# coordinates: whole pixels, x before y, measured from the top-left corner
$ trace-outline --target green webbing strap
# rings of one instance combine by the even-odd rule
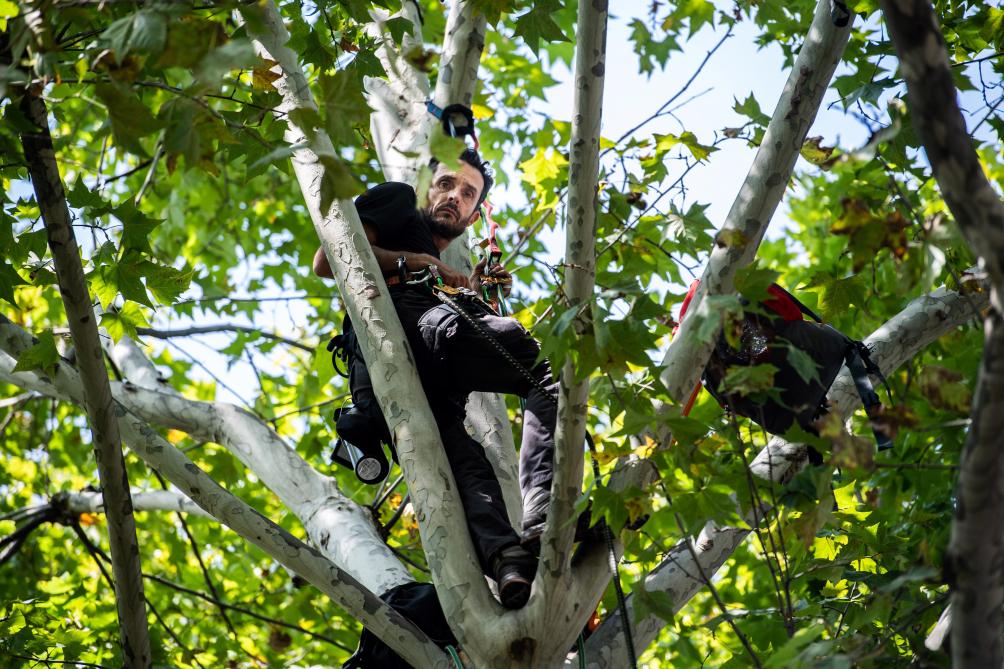
[[[447,651],[453,660],[457,669],[464,669],[464,665],[461,661],[457,651],[452,645],[447,645],[446,648]]]
[[[580,634],[577,641],[578,654],[578,658],[579,664],[580,669],[586,669],[586,664],[584,648],[584,638],[583,634]]]

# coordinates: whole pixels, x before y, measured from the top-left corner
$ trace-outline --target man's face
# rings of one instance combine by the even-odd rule
[[[484,184],[484,179],[478,170],[468,163],[461,163],[462,167],[459,171],[454,171],[441,162],[437,167],[429,191],[426,212],[429,216],[433,233],[447,239],[455,239],[476,219],[478,200]]]

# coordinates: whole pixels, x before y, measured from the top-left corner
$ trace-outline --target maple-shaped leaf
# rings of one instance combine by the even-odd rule
[[[539,44],[541,40],[548,42],[566,42],[570,41],[561,29],[552,18],[553,12],[558,8],[554,2],[537,3],[529,12],[517,18],[514,30],[516,37],[522,37],[534,54],[539,56]]]
[[[498,23],[502,14],[510,12],[515,8],[517,3],[513,0],[467,0],[467,4],[475,11],[484,15],[488,23],[494,25]]]
[[[41,370],[48,374],[51,374],[59,358],[58,352],[55,346],[53,332],[46,331],[39,334],[37,341],[33,346],[27,349],[18,356],[18,360],[12,371],[14,373],[37,370]]]
[[[352,144],[354,137],[354,126],[368,123],[371,110],[365,99],[360,79],[343,70],[330,75],[322,75],[319,79],[322,94],[319,104],[324,113],[324,124],[332,141],[336,146]]]

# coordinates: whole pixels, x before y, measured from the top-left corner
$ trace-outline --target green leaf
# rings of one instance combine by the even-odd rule
[[[570,41],[561,29],[550,16],[559,8],[559,3],[552,1],[535,2],[532,9],[518,18],[514,27],[514,32],[517,37],[522,37],[534,54],[539,56],[539,45],[541,41],[548,42],[566,42]]]
[[[318,154],[318,161],[324,166],[320,189],[321,211],[327,212],[333,201],[352,198],[362,192],[363,188],[342,160],[334,154]]]
[[[50,375],[54,372],[55,366],[59,359],[59,355],[56,348],[53,334],[49,331],[44,331],[37,336],[37,343],[21,353],[13,370],[14,373],[41,370]]]
[[[249,41],[242,39],[230,41],[209,52],[199,63],[195,71],[197,83],[197,90],[202,91],[220,90],[224,76],[233,70],[250,68],[257,64],[258,60],[253,47]]]
[[[787,359],[801,379],[807,383],[818,379],[818,366],[811,356],[803,350],[791,345],[788,349]]]
[[[97,84],[94,91],[107,108],[113,135],[116,143],[132,153],[146,157],[147,153],[139,142],[140,138],[150,135],[160,129],[161,125],[149,110],[131,90],[118,84]]]
[[[748,118],[754,123],[760,125],[767,125],[770,120],[769,116],[762,112],[759,104],[752,93],[741,103],[736,98],[733,108],[734,111]]]
[[[17,16],[18,16],[19,10],[17,4],[10,0],[0,0],[0,31],[6,31],[8,20]]]
[[[21,285],[26,285],[26,283],[13,267],[5,260],[0,261],[0,298],[17,307],[14,296],[14,287]]]
[[[729,367],[722,385],[731,392],[738,392],[744,395],[749,395],[766,392],[774,388],[774,376],[779,371],[776,366],[769,364],[759,365],[741,365]]]
[[[118,273],[115,265],[103,265],[98,267],[87,276],[90,291],[99,301],[103,310],[107,310],[113,302],[118,294]]]
[[[502,14],[510,12],[516,7],[517,3],[512,0],[465,0],[475,11],[480,13],[485,16],[488,23],[494,25],[498,23]]]
[[[159,53],[164,50],[167,34],[167,26],[164,15],[160,11],[144,9],[136,13],[113,22],[102,34],[102,38],[108,42],[115,55],[117,63],[122,63],[128,54],[134,51],[142,53]]]
[[[458,170],[461,168],[460,156],[466,147],[466,145],[462,139],[449,136],[441,132],[433,132],[430,142],[430,149],[432,156],[451,169]]]
[[[735,286],[738,292],[750,302],[759,302],[770,297],[768,289],[780,277],[778,272],[754,264],[738,271],[735,278]]]
[[[146,262],[143,267],[143,273],[146,278],[146,287],[161,304],[168,305],[172,303],[190,287],[193,272],[180,270],[151,262]]]
[[[143,276],[143,262],[138,255],[133,253],[129,255],[117,264],[115,268],[117,275],[117,283],[119,291],[125,299],[142,304],[149,307],[153,306],[142,280]]]
[[[361,82],[350,73],[343,70],[330,75],[322,75],[319,80],[321,91],[320,105],[324,113],[324,124],[332,141],[336,146],[354,144],[356,126],[367,126],[371,110],[364,97]]]
[[[661,152],[665,152],[671,149],[676,145],[681,144],[699,161],[703,161],[712,153],[718,150],[717,147],[701,144],[693,133],[689,131],[685,131],[679,135],[669,134],[661,135],[655,133],[656,143],[656,151]]]
[[[149,217],[142,213],[131,201],[127,200],[115,207],[113,211],[116,217],[123,223],[122,244],[122,252],[136,251],[147,253],[151,253],[150,236],[153,230],[163,222]]]
[[[120,340],[123,336],[127,335],[133,338],[137,337],[136,328],[148,326],[149,324],[140,306],[134,302],[126,302],[120,310],[102,313],[99,326],[105,328],[114,341]]]

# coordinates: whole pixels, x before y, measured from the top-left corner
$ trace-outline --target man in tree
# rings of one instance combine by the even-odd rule
[[[433,161],[434,172],[425,207],[418,210],[415,189],[403,183],[381,183],[356,199],[356,207],[375,256],[389,286],[394,305],[406,333],[460,493],[470,531],[482,568],[497,581],[503,606],[520,609],[528,599],[537,561],[525,545],[536,545],[544,526],[552,478],[557,386],[547,362],[537,360],[541,348],[516,319],[499,317],[469,298],[464,301],[464,311],[480,325],[478,329],[433,293],[428,284],[408,283],[418,273],[433,268],[449,287],[478,290],[484,273],[504,281],[510,275],[500,266],[487,268],[482,260],[469,278],[441,261],[439,255],[477,219],[479,208],[494,181],[490,169],[474,149],[464,150],[458,169]],[[522,538],[509,523],[498,480],[481,446],[469,436],[464,426],[466,397],[474,391],[516,394],[526,400],[520,461],[520,481],[524,505]],[[357,346],[350,367],[350,385],[356,406],[351,417],[387,433]],[[322,248],[314,258],[314,272],[321,277],[333,276]],[[519,363],[517,367],[500,351],[500,347]]]

